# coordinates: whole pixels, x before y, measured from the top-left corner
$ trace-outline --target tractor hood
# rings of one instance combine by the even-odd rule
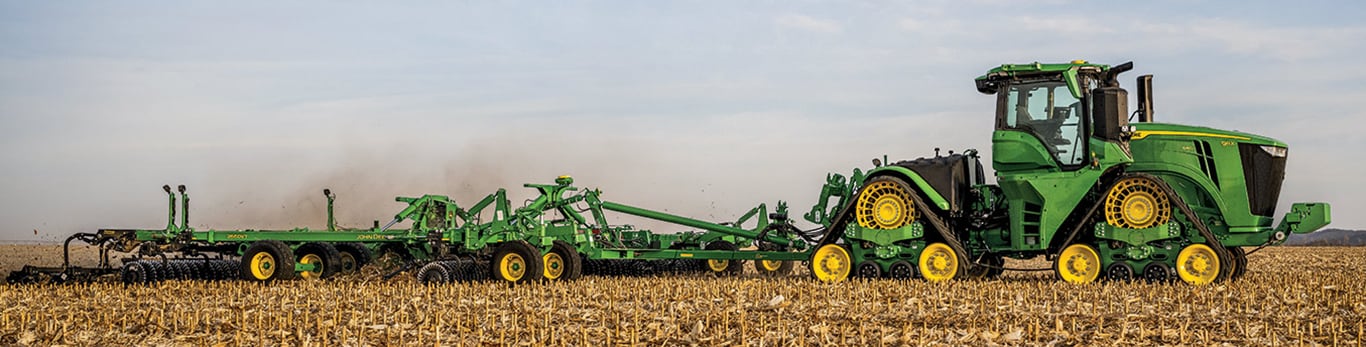
[[[1288,147],[1285,143],[1269,137],[1236,131],[1224,130],[1206,127],[1161,123],[1130,123],[1135,128],[1131,140],[1138,141],[1151,136],[1205,137],[1210,138],[1235,140],[1241,143],[1246,143],[1255,145],[1280,147],[1284,148]]]

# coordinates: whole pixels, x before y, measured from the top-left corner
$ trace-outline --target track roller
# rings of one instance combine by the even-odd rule
[[[891,264],[887,273],[888,277],[898,280],[906,280],[914,278],[916,273],[915,270],[915,266],[908,261],[904,260],[900,260]]]
[[[1152,262],[1145,266],[1143,270],[1143,278],[1150,283],[1165,283],[1173,281],[1178,277],[1175,270],[1171,265],[1160,262]]]
[[[1133,267],[1127,263],[1123,262],[1115,262],[1107,267],[1105,272],[1107,280],[1119,282],[1128,282],[1134,279],[1135,275]]]
[[[877,279],[882,277],[883,273],[879,264],[872,260],[867,260],[860,262],[856,268],[856,277],[866,279]]]

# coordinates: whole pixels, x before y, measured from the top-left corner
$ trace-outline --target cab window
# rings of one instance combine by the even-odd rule
[[[1085,138],[1081,102],[1070,93],[1065,83],[1061,81],[1040,81],[1036,82],[1013,83],[1004,91],[1006,95],[998,121],[999,128],[1025,131],[1036,136],[1063,166],[1078,165],[1085,161]]]

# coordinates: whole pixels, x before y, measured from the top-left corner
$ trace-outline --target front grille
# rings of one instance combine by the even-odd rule
[[[1240,143],[1239,145],[1250,208],[1251,213],[1259,216],[1272,217],[1278,200],[1284,176],[1286,156],[1275,157],[1258,145]]]

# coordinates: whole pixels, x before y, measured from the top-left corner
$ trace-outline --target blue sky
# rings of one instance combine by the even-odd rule
[[[1272,2],[1158,1],[1120,4],[1060,1],[652,2],[409,2],[385,5],[362,2],[2,2],[0,10],[0,239],[49,239],[102,227],[158,227],[164,223],[162,184],[188,184],[193,198],[192,225],[219,228],[318,226],[323,224],[321,188],[338,191],[341,222],[359,226],[386,219],[403,206],[392,202],[393,195],[447,194],[468,202],[503,186],[520,200],[531,195],[519,186],[571,173],[582,185],[601,188],[609,199],[710,219],[732,219],[757,203],[787,200],[801,213],[815,200],[826,172],[845,173],[874,157],[911,158],[932,154],[933,148],[989,150],[992,98],[976,93],[971,80],[996,64],[1082,59],[1113,64],[1134,60],[1137,74],[1154,73],[1158,120],[1241,130],[1279,138],[1292,146],[1280,213],[1291,201],[1328,201],[1336,208],[1334,227],[1366,228],[1360,174],[1366,171],[1366,136],[1362,135],[1366,69],[1358,59],[1366,50],[1365,5],[1359,2]]]

